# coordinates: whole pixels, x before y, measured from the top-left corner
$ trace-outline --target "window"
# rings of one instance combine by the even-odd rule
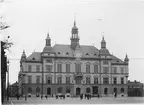
[[[86,84],[90,84],[90,77],[86,77]]]
[[[31,72],[32,70],[32,66],[30,65],[28,65],[28,72]]]
[[[98,84],[98,77],[94,77],[94,84]]]
[[[28,93],[32,93],[32,88],[29,87],[28,89]]]
[[[48,72],[52,72],[52,65],[45,65],[47,73]]]
[[[38,86],[36,89],[36,93],[40,93],[40,88]]]
[[[66,72],[69,73],[70,71],[70,64],[66,64]]]
[[[124,78],[122,76],[121,80],[121,84],[124,84]]]
[[[86,73],[90,73],[90,65],[87,64],[86,67]]]
[[[98,65],[94,65],[94,73],[98,73]]]
[[[62,93],[62,87],[59,87],[57,90],[58,93]]]
[[[69,55],[68,51],[66,54],[67,55]]]
[[[40,72],[40,66],[38,64],[36,67],[36,72]]]
[[[125,73],[124,72],[124,68],[121,68],[121,74]]]
[[[108,65],[108,60],[104,60],[103,63],[103,65]]]
[[[40,76],[36,76],[36,83],[39,84],[40,82]]]
[[[50,76],[46,76],[46,82],[47,84],[51,84],[52,82],[52,77]]]
[[[62,72],[62,64],[57,64],[57,72]]]
[[[103,80],[103,84],[109,84],[109,78],[108,77],[104,77]]]
[[[66,87],[66,93],[70,93],[70,87]]]
[[[81,71],[81,64],[75,64],[75,71],[76,73],[80,73]]]
[[[97,56],[96,52],[95,54],[94,52],[94,56]]]
[[[90,54],[86,53],[86,57],[87,56]]]
[[[117,73],[117,67],[113,67],[113,73]]]
[[[46,59],[46,63],[52,63],[52,60],[50,59]]]
[[[62,77],[58,77],[57,80],[58,78],[58,84],[62,84]]]
[[[80,79],[76,79],[76,84],[81,84],[81,80]]]
[[[117,93],[117,88],[114,88],[113,92],[116,93]]]
[[[112,83],[117,84],[117,78],[116,77],[112,78],[114,79],[114,82]]]
[[[32,83],[32,76],[28,76],[28,83]]]
[[[90,88],[88,88],[90,87],[86,88],[86,93],[90,93]]]
[[[108,73],[109,72],[109,68],[107,67],[103,67],[103,73]]]
[[[108,88],[104,88],[104,94],[108,94]]]
[[[66,77],[66,84],[70,84],[70,77]]]
[[[124,93],[124,88],[121,88],[121,93]]]

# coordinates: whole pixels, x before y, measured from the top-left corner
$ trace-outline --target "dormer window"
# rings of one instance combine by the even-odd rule
[[[57,53],[60,54],[60,52]]]
[[[94,56],[97,56],[96,52],[95,54],[94,52]]]
[[[35,60],[34,56],[32,59],[33,60]]]
[[[67,55],[69,55],[68,51],[66,54]]]
[[[118,63],[119,63],[119,61],[115,61]]]
[[[86,53],[87,56],[90,54]]]

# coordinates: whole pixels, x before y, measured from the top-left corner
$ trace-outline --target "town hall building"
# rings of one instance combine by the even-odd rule
[[[129,58],[128,60],[127,54],[124,60],[122,60],[118,58],[112,54],[111,55],[109,51],[106,47],[106,42],[103,36],[101,43],[101,47],[102,48],[98,49],[94,46],[88,45],[81,45],[79,42],[80,39],[78,33],[78,28],[76,27],[76,23],[74,20],[74,25],[71,31],[71,36],[70,38],[71,44],[56,44],[53,46],[51,46],[51,39],[49,34],[47,34],[47,36],[45,40],[45,45],[42,52],[33,52],[31,55],[27,56],[26,55],[24,50],[20,61],[20,71],[18,76],[19,88],[19,94],[22,95],[30,95],[28,94],[34,95],[39,94],[43,96],[46,95],[50,96],[58,94],[69,94],[72,96],[79,96],[82,92],[83,94],[88,93],[92,94],[90,95],[95,95],[99,94],[102,96],[111,96],[115,93],[119,94],[117,95],[123,94],[127,97],[127,82],[129,73],[128,68]]]

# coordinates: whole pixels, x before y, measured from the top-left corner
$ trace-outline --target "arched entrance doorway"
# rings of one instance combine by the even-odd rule
[[[93,86],[93,94],[98,94],[98,87],[97,86]]]
[[[124,93],[124,88],[121,88],[121,93]]]
[[[90,93],[90,88],[88,88],[90,87],[86,88],[86,93]]]
[[[76,95],[80,95],[81,89],[80,88],[76,88]]]
[[[106,88],[108,87],[104,88],[104,94],[108,94],[108,88]]]
[[[39,94],[40,92],[40,88],[38,86],[36,89],[36,93]]]
[[[117,88],[114,88],[114,93],[117,93]]]
[[[51,88],[48,87],[47,90],[47,95],[51,95]]]

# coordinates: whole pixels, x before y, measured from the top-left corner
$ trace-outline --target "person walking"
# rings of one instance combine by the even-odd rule
[[[82,100],[83,98],[83,92],[82,94]]]
[[[27,99],[27,95],[25,95],[25,102]]]

